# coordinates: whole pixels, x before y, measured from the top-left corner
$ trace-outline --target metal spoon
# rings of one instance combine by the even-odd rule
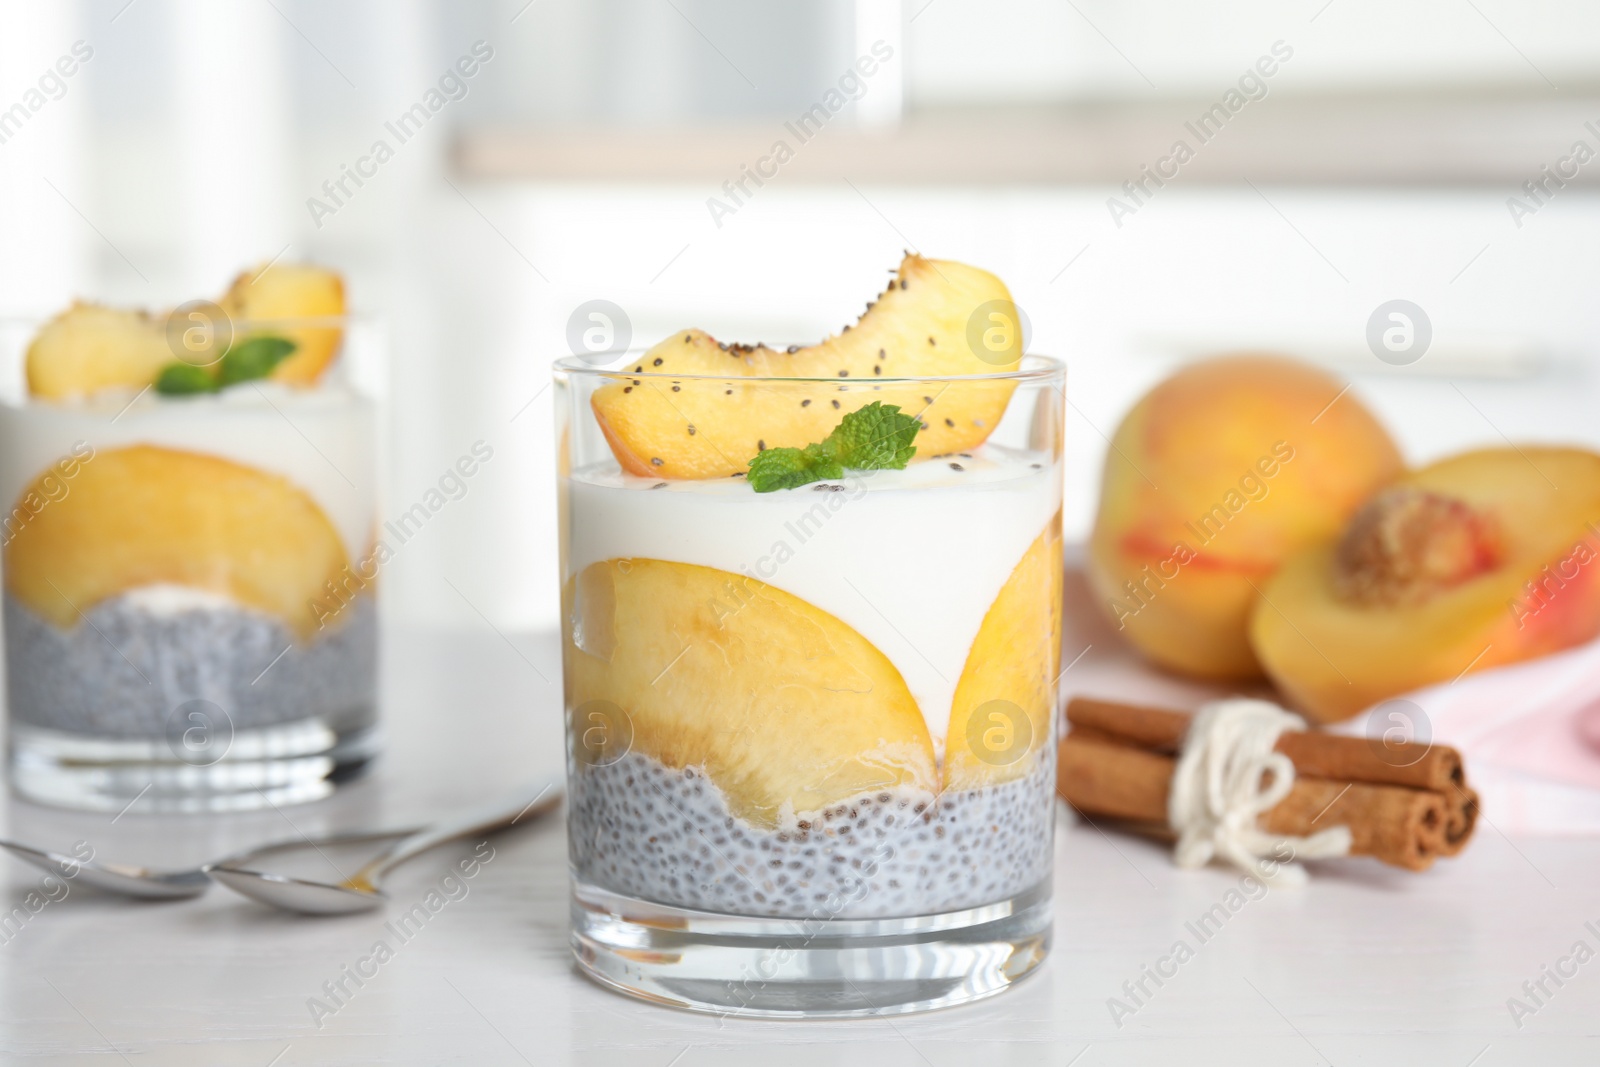
[[[72,880],[104,891],[145,899],[181,899],[201,895],[212,883],[203,869],[163,871],[134,866],[87,861],[10,841],[0,840],[0,846],[18,858],[60,878]]]
[[[305,914],[333,915],[375,909],[388,899],[379,884],[390,871],[427,850],[466,836],[485,835],[509,828],[526,817],[542,815],[558,806],[563,793],[559,785],[552,779],[518,793],[514,804],[503,801],[441,824],[409,834],[341,882],[336,884],[267,873],[254,868],[255,860],[304,843],[290,843],[262,848],[206,866],[203,871],[229,888],[269,906]]]
[[[0,838],[0,846],[19,859],[60,878],[72,880],[108,893],[153,900],[170,900],[191,898],[203,894],[213,883],[206,866],[179,870],[158,870],[139,866],[84,860]],[[218,862],[230,866],[250,861],[259,856],[325,846],[334,847],[402,840],[424,832],[419,827],[395,830],[338,835],[314,839],[297,839],[260,847]],[[560,799],[558,794],[549,800],[552,805]]]
[[[213,884],[204,867],[176,870],[159,870],[139,866],[88,861],[11,841],[0,839],[0,846],[19,859],[60,878],[78,881],[102,892],[152,900],[188,899],[202,894]],[[413,828],[408,829],[334,836],[315,839],[297,839],[259,848],[251,853],[392,841],[419,832]]]

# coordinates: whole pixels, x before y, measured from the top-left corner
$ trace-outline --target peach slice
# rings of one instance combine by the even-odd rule
[[[97,304],[77,302],[43,326],[29,345],[25,361],[29,394],[45,400],[61,400],[119,386],[142,387],[154,381],[161,368],[176,359],[166,340],[164,322],[143,311],[108,308]]]
[[[1344,384],[1307,365],[1275,356],[1243,355],[1208,360],[1185,367],[1147,393],[1124,418],[1107,453],[1100,503],[1088,550],[1090,583],[1105,614],[1144,655],[1161,666],[1203,677],[1224,679],[1254,677],[1261,671],[1248,639],[1248,620],[1258,587],[1294,551],[1333,539],[1345,521],[1374,490],[1401,473],[1402,459],[1388,434]]]
[[[987,612],[956,688],[946,738],[944,777],[946,788],[957,790],[978,788],[1022,777],[1034,767],[1032,756],[1047,744],[1056,707],[1056,685],[1060,661],[1063,566],[1060,512],[1021,559]]]
[[[83,462],[65,497],[50,501],[19,528],[5,551],[6,589],[35,612],[61,628],[76,627],[83,612],[104,599],[147,584],[176,584],[221,594],[283,620],[304,640],[320,626],[311,600],[323,596],[326,583],[341,578],[349,562],[337,531],[316,503],[303,491],[281,477],[207,455],[140,445],[100,452]],[[22,494],[47,499],[43,477]]]
[[[141,388],[154,383],[162,370],[177,359],[167,338],[165,316],[78,302],[45,325],[29,345],[25,363],[30,394],[49,401],[88,395],[109,387]],[[293,340],[297,349],[272,370],[270,378],[300,387],[314,384],[337,355],[343,339],[342,326],[324,323],[308,324],[297,320],[336,318],[345,314],[344,286],[339,274],[322,268],[296,264],[272,264],[240,274],[220,303],[238,329],[233,343],[255,336],[272,335]]]
[[[705,567],[647,559],[620,559],[591,564],[569,586],[570,634],[565,647],[565,681],[575,758],[589,707],[619,708],[631,733],[631,748],[673,768],[702,767],[739,817],[758,827],[775,828],[783,816],[815,811],[870,790],[907,785],[935,793],[938,782],[932,743],[920,710],[891,662],[851,627],[797,597],[743,575]]]
[[[344,287],[340,274],[312,265],[288,263],[269,264],[240,274],[219,303],[242,330],[241,338],[262,335],[282,336],[296,343],[296,350],[273,369],[271,379],[297,386],[314,385],[336,356],[343,341],[343,328],[336,324],[295,324],[294,320],[342,317],[346,310]]]
[[[650,349],[632,369],[654,375],[685,375],[680,379],[654,377],[619,380],[599,388],[592,397],[592,409],[619,463],[630,473],[668,478],[714,478],[746,471],[749,459],[765,447],[801,447],[824,439],[845,414],[875,400],[896,405],[925,424],[915,443],[920,457],[970,449],[985,440],[998,423],[1016,383],[1009,381],[962,382],[949,385],[895,383],[896,377],[994,374],[1015,369],[1023,351],[1016,311],[1006,286],[992,274],[963,264],[907,254],[889,287],[852,326],[816,345],[789,350],[724,344],[700,330],[682,330]],[[769,386],[739,380],[751,377],[817,379],[813,383]]]
[[[1343,720],[1386,698],[1472,671],[1539,656],[1584,642],[1600,634],[1600,469],[1600,455],[1578,449],[1527,447],[1467,452],[1414,472],[1371,500],[1347,527],[1341,541],[1295,555],[1263,589],[1251,621],[1251,642],[1270,676],[1291,700],[1319,722]]]

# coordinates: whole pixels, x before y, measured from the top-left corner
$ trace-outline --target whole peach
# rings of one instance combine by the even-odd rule
[[[1102,609],[1142,653],[1163,667],[1203,677],[1225,679],[1254,677],[1262,672],[1248,639],[1249,614],[1261,588],[1291,553],[1336,538],[1350,515],[1376,490],[1400,474],[1403,462],[1389,434],[1340,382],[1314,367],[1276,355],[1246,354],[1208,359],[1183,368],[1143,396],[1120,424],[1106,457],[1099,508],[1089,550],[1089,579]]]

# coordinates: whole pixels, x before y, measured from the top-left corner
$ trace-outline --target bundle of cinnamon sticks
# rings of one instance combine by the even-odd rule
[[[1348,826],[1352,836],[1351,852],[1416,872],[1428,868],[1436,857],[1457,855],[1472,836],[1478,809],[1477,796],[1466,783],[1460,757],[1454,749],[1411,742],[1381,744],[1360,738],[1309,731],[1283,733],[1275,749],[1290,759],[1296,771],[1292,792],[1257,821],[1261,831],[1304,837],[1333,826]],[[1136,830],[1168,836],[1167,809],[1171,779],[1190,716],[1182,712],[1075,697],[1068,705],[1067,716],[1071,729],[1059,749],[1057,792],[1073,807],[1090,816],[1122,820]]]

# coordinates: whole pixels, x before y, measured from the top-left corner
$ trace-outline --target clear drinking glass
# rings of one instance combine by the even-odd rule
[[[0,322],[0,351],[12,372],[0,401],[0,505],[7,508],[3,521],[5,659],[11,785],[39,802],[97,810],[222,811],[318,799],[375,756],[378,626],[375,596],[379,564],[375,387],[381,383],[381,334],[371,322],[341,318],[218,325],[237,339],[264,333],[334,346],[336,360],[314,384],[295,386],[262,378],[203,395],[174,396],[128,387],[60,401],[30,396],[22,375],[24,352],[42,322]]]
[[[719,1013],[804,1017],[885,1014],[953,1005],[1000,992],[1042,963],[1050,945],[1056,686],[1060,665],[1062,364],[1032,355],[1007,374],[856,380],[659,375],[634,355],[601,368],[577,358],[556,364],[573,950],[581,966],[601,983],[650,1000]],[[791,489],[758,493],[739,472],[760,449],[818,441],[847,413],[876,400],[918,417],[917,452],[904,470],[859,470]]]

